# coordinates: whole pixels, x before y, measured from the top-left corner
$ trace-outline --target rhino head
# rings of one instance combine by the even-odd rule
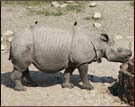
[[[116,43],[113,38],[110,37],[106,34],[101,34],[100,39],[104,44],[104,48],[103,51],[104,49],[104,53],[103,57],[107,59],[108,61],[113,62],[119,62],[123,63],[129,60],[129,59],[132,55],[131,47],[127,46],[128,47],[123,46],[123,44],[119,43],[120,42]]]

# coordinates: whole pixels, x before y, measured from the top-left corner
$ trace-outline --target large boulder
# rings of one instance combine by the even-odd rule
[[[122,64],[120,67],[120,69],[118,77],[118,81],[111,87],[110,88],[111,92],[115,95],[119,96],[121,99],[123,101],[131,105],[134,105],[134,58],[133,58],[127,62]]]

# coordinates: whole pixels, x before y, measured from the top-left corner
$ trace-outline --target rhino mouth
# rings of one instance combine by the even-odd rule
[[[111,58],[107,57],[107,60],[113,62],[119,62],[123,63],[127,62],[130,58],[132,56],[125,56],[123,57],[115,58]]]
[[[130,59],[131,55],[127,55],[129,56],[124,56],[123,58],[124,62],[126,62]]]
[[[131,55],[127,56],[126,56],[119,58],[119,60],[116,59],[118,63],[119,62],[124,63],[128,61],[130,59]]]

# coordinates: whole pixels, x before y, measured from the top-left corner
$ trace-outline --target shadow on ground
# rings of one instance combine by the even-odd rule
[[[45,87],[52,86],[58,84],[62,84],[64,80],[63,77],[64,74],[62,72],[51,74],[49,74],[37,71],[30,71],[30,74],[34,82],[35,82],[39,85],[36,87]],[[92,75],[88,75],[89,80],[93,82],[106,83],[111,83],[115,81],[117,80],[112,77],[100,77]],[[1,73],[1,84],[5,85],[7,87],[12,88],[16,85],[14,83],[10,78],[10,76],[11,72],[7,72],[5,73]],[[71,81],[75,86],[80,87],[81,87],[79,83],[80,81],[81,83],[80,76],[76,74],[73,74],[71,77]],[[23,81],[23,82],[25,85],[27,84]]]

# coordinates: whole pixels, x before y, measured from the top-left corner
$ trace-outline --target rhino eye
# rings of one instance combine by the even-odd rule
[[[118,52],[121,53],[122,52],[122,48],[118,48]]]

